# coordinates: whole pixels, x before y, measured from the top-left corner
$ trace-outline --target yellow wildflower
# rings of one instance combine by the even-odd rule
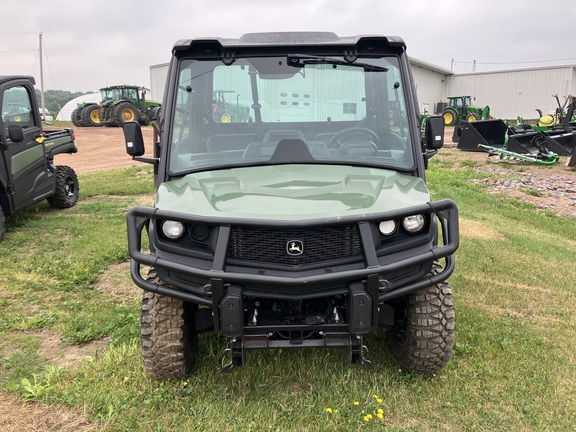
[[[352,403],[356,406],[359,406],[360,402],[359,404],[359,401],[355,401]]]
[[[326,407],[326,412],[330,413],[334,413],[333,412],[332,408],[328,407],[327,409]]]
[[[366,414],[368,415],[364,416],[364,420],[365,422],[369,422],[373,418],[372,414]]]

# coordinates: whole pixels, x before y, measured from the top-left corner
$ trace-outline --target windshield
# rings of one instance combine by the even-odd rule
[[[120,98],[129,99],[133,99],[133,100],[137,99],[137,93],[136,89],[132,88],[110,88],[106,89],[101,89],[101,94],[102,100],[113,99],[122,99]]]
[[[181,60],[170,137],[169,172],[178,175],[197,170],[207,170],[230,166],[279,163],[321,163],[376,166],[409,170],[414,164],[402,78],[397,57],[363,58],[351,65],[342,58],[332,57],[302,56],[292,54],[281,57],[241,58],[228,65],[218,61]]]

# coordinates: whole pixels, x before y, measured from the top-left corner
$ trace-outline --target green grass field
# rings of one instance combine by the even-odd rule
[[[464,431],[568,431],[576,429],[576,265],[576,221],[536,211],[529,204],[484,192],[482,185],[469,182],[477,176],[471,167],[439,156],[431,161],[428,179],[434,199],[451,198],[459,205],[461,221],[461,244],[451,282],[456,308],[456,343],[453,358],[445,369],[430,377],[402,373],[386,347],[384,336],[380,331],[367,337],[368,357],[375,367],[368,371],[347,363],[347,353],[339,349],[249,351],[245,366],[229,374],[218,373],[225,359],[225,339],[213,334],[201,336],[201,356],[194,374],[181,381],[154,381],[145,374],[140,354],[138,302],[114,296],[114,283],[126,284],[127,274],[110,275],[106,270],[128,260],[124,219],[130,206],[151,202],[153,177],[148,166],[80,175],[80,202],[70,210],[53,210],[44,202],[9,219],[6,238],[0,245],[0,392],[19,396],[24,401],[72,407],[96,422],[102,431]],[[39,349],[43,332],[58,335],[63,348],[103,340],[106,348],[75,367],[61,366],[48,360]],[[95,289],[104,274],[112,289]]]

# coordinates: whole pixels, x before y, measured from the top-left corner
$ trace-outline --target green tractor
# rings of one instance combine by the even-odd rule
[[[144,125],[150,124],[150,116],[153,109],[162,105],[158,102],[152,101],[145,99],[146,89],[142,87],[126,85],[117,85],[100,89],[101,95],[101,103],[87,102],[79,104],[75,110],[71,113],[71,119],[74,126],[81,127],[114,126],[121,126],[124,122],[131,121],[137,121]]]
[[[455,126],[459,121],[463,121],[474,122],[472,121],[491,119],[489,106],[482,107],[471,105],[472,96],[454,96],[452,97],[448,97],[449,102],[447,107],[443,110],[441,114],[444,120],[446,126]]]
[[[215,90],[213,93],[213,120],[219,123],[251,123],[253,120],[250,114],[250,107],[247,105],[239,104],[238,99],[234,102],[228,102],[225,97],[225,94],[230,93],[237,93],[232,90]]]
[[[158,102],[145,99],[146,88],[142,87],[126,85],[119,85],[101,89],[102,99],[99,109],[99,119],[101,123],[107,126],[120,126],[127,122],[136,121],[143,125],[150,124],[152,111],[162,105]]]

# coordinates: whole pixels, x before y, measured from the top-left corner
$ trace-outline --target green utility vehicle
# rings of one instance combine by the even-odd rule
[[[453,97],[448,97],[449,102],[447,107],[441,112],[446,126],[455,126],[460,121],[474,122],[474,121],[490,119],[490,106],[481,107],[472,105],[472,96],[455,96]]]
[[[72,112],[71,117],[72,122],[75,126],[82,127],[113,126],[120,126],[127,121],[137,121],[144,125],[148,125],[153,110],[162,104],[158,102],[145,99],[146,89],[142,87],[126,85],[117,85],[100,89],[101,95],[101,103],[89,102],[78,104],[77,108]]]
[[[79,188],[76,174],[71,167],[54,165],[54,155],[62,153],[76,153],[77,149],[72,129],[49,131],[43,131],[34,90],[34,78],[27,76],[0,76],[0,106],[2,110],[0,125],[0,240],[2,240],[6,229],[5,218],[44,199],[52,206],[58,208],[66,208],[74,206],[77,202]]]
[[[155,122],[154,157],[146,157],[141,128],[137,121],[123,124],[127,151],[134,159],[154,164],[157,188],[155,207],[133,207],[126,218],[132,278],[144,291],[141,313],[142,352],[146,371],[156,378],[177,378],[189,374],[197,357],[202,355],[197,339],[203,332],[217,332],[228,339],[230,356],[225,371],[244,364],[247,349],[315,347],[346,347],[351,362],[368,366],[364,336],[379,328],[387,330],[390,348],[405,370],[431,374],[448,363],[454,345],[454,307],[448,280],[454,269],[454,255],[459,243],[457,206],[449,200],[432,201],[424,178],[427,162],[443,144],[444,123],[441,116],[427,118],[425,132],[421,134],[417,100],[405,44],[399,37],[371,36],[338,37],[335,33],[249,33],[237,39],[209,38],[178,41],[173,49],[162,112]],[[250,121],[231,115],[226,123],[213,116],[217,89],[233,90],[238,106],[248,106]],[[147,275],[141,273],[143,265],[151,268]],[[391,116],[406,121],[390,122]]]

